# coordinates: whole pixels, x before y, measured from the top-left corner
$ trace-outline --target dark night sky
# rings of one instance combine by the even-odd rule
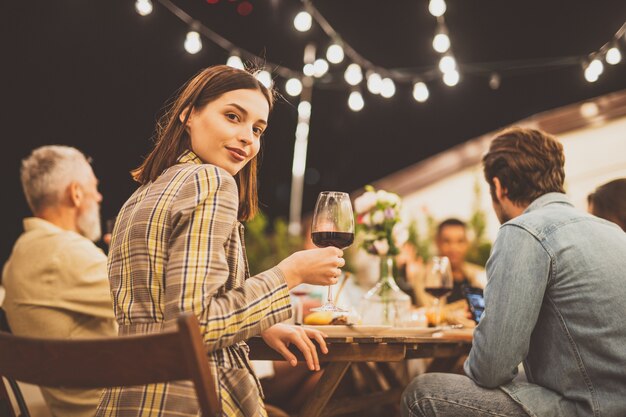
[[[154,0],[154,13],[143,18],[134,11],[134,1],[39,0],[31,1],[2,1],[0,8],[2,111],[2,197],[3,238],[0,247],[0,262],[4,262],[16,237],[21,231],[21,218],[29,214],[19,183],[19,161],[35,147],[47,144],[65,144],[77,147],[94,158],[94,169],[101,182],[103,219],[112,217],[136,187],[128,174],[148,151],[155,120],[163,104],[183,82],[204,66],[225,62],[228,54],[205,39],[203,51],[192,57],[181,48],[188,28]],[[431,98],[423,105],[413,101],[410,84],[397,84],[397,94],[390,100],[364,93],[365,109],[355,114],[347,108],[348,90],[339,83],[314,89],[307,165],[321,174],[317,182],[305,185],[304,209],[311,210],[317,193],[324,189],[351,191],[468,139],[544,110],[626,88],[626,63],[608,68],[595,85],[585,82],[580,66],[513,76],[503,72],[501,89],[490,90],[486,76],[463,74],[465,64],[586,55],[607,42],[626,19],[626,3],[622,0],[591,1],[573,0],[480,1],[448,0],[446,20],[463,79],[454,89],[435,81],[429,84]],[[315,0],[314,5],[353,48],[375,64],[387,68],[430,68],[438,58],[430,45],[436,21],[427,11],[427,0]],[[312,40],[324,51],[329,41],[318,26],[302,34],[293,30],[292,19],[302,4],[296,0],[251,0],[255,10],[246,18],[236,14],[237,1],[222,0],[213,6],[202,0],[174,0],[176,4],[207,26],[238,45],[273,62],[298,70],[302,64],[302,50]],[[288,210],[296,110],[292,103],[278,103],[265,138],[263,162],[260,172],[260,198],[266,212],[273,216],[288,216]],[[346,62],[333,70],[341,78]],[[277,80],[281,89],[285,80]]]

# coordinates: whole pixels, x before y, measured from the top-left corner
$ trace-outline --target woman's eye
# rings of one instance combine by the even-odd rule
[[[230,120],[237,121],[239,120],[239,116],[236,114],[232,113],[228,113],[227,112],[226,117],[230,119]]]
[[[253,131],[256,135],[260,137],[263,133],[263,129],[258,127],[254,127],[253,130]]]

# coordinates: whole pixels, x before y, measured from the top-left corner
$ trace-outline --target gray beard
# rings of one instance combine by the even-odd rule
[[[94,204],[93,208],[91,208],[78,217],[77,222],[77,226],[79,231],[81,235],[90,240],[94,242],[98,241],[101,237],[100,211],[98,204]]]

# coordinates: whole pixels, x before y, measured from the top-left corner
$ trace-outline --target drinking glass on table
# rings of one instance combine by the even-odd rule
[[[351,202],[348,194],[341,192],[325,191],[319,194],[316,204],[313,219],[311,233],[312,240],[315,245],[319,247],[324,247],[333,246],[343,250],[348,247],[354,242],[354,217]],[[333,301],[332,287],[329,286],[326,304],[311,310],[316,311],[345,312],[347,311],[336,306]]]
[[[433,325],[437,326],[441,324],[441,304],[440,300],[451,292],[453,288],[453,278],[449,258],[444,256],[434,256],[431,260],[431,266],[426,270],[425,285],[425,292],[434,297],[433,309],[434,315]]]

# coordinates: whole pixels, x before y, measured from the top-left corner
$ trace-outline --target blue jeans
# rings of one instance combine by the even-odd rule
[[[462,375],[437,373],[426,373],[418,376],[410,383],[403,393],[401,407],[402,417],[481,417],[494,416],[517,417],[529,417],[522,407],[504,392],[499,389],[488,389],[480,387],[467,377]]]

